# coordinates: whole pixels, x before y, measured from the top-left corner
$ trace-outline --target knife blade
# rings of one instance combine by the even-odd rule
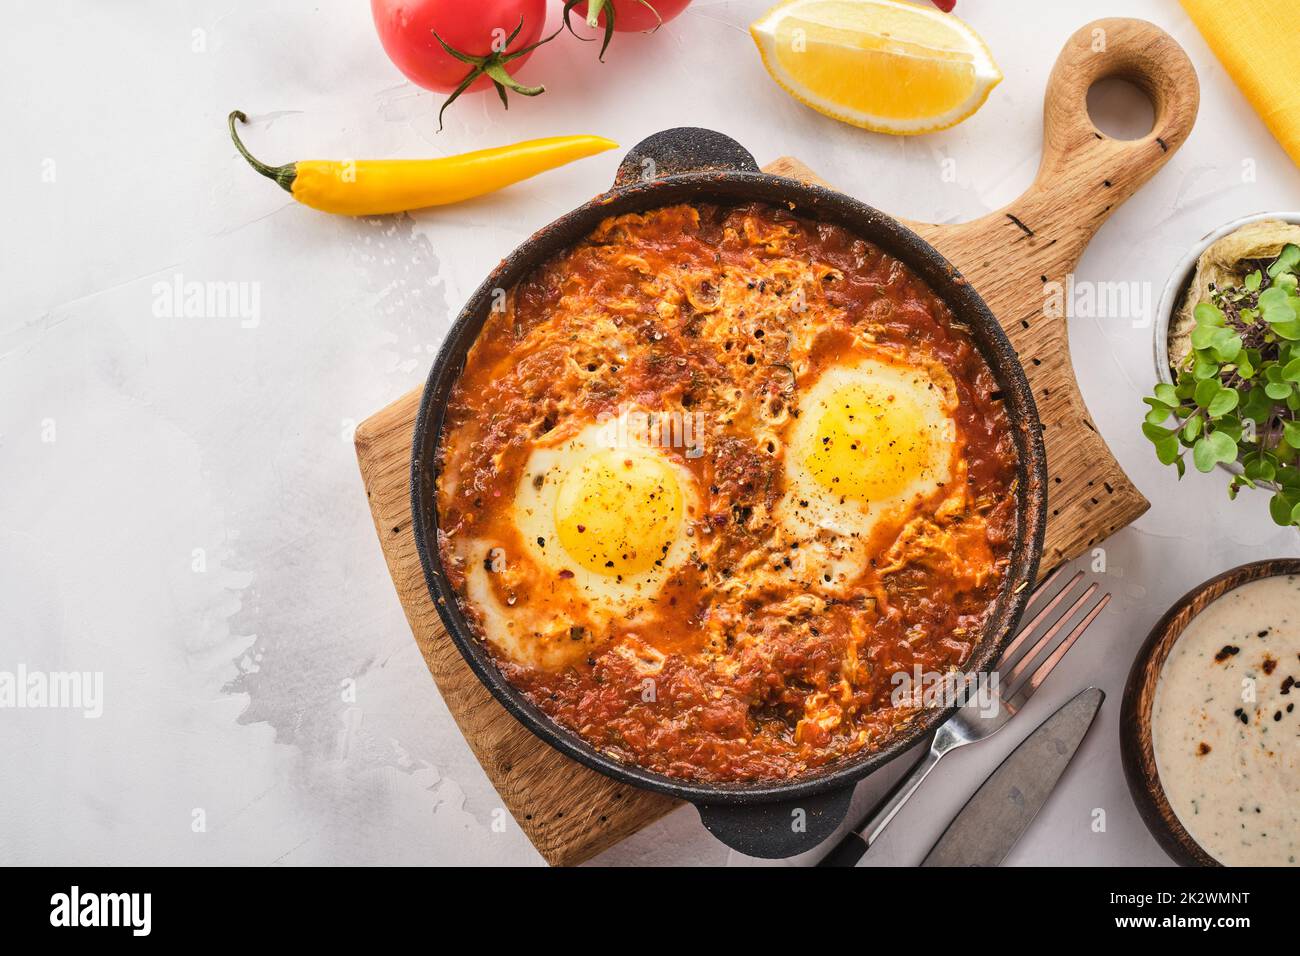
[[[1052,792],[1093,722],[1105,698],[1103,690],[1091,686],[1075,696],[1026,737],[985,781],[956,816],[922,862],[922,866],[995,866],[1000,864],[1034,819]]]

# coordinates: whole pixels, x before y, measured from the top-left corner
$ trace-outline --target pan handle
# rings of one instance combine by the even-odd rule
[[[736,805],[714,804],[697,804],[702,823],[715,837],[728,846],[748,856],[767,859],[787,858],[813,849],[829,837],[845,819],[854,790],[852,786],[830,792],[783,802]]]
[[[616,173],[614,187],[619,188],[685,173],[709,171],[735,171],[758,172],[759,168],[751,153],[730,137],[712,130],[693,127],[678,127],[656,133],[639,142],[623,159]]]

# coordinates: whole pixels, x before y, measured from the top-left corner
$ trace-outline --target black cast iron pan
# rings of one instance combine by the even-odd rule
[[[681,202],[714,201],[730,204],[756,200],[793,209],[798,215],[841,224],[911,266],[968,327],[1001,388],[1019,454],[1017,531],[1006,583],[968,667],[974,670],[989,669],[1023,611],[1042,550],[1046,508],[1046,466],[1039,419],[1027,379],[1004,332],[980,296],[935,249],[891,217],[835,191],[760,172],[752,155],[731,138],[703,128],[676,128],[653,135],[634,148],[622,161],[612,189],[542,229],[508,256],[470,297],[448,335],[427,379],[415,431],[411,474],[413,529],[427,584],[445,627],[475,673],[508,710],[545,741],[576,761],[628,784],[671,795],[697,805],[704,825],[724,843],[751,856],[780,859],[809,850],[829,836],[844,819],[855,783],[922,739],[951,714],[951,709],[924,713],[884,748],[788,781],[723,785],[684,781],[615,761],[547,717],[501,676],[483,642],[471,630],[442,571],[437,545],[436,473],[437,451],[447,399],[489,311],[495,290],[511,288],[542,262],[586,237],[604,217]]]

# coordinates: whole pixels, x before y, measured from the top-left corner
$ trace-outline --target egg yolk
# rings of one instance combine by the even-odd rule
[[[616,577],[645,571],[663,559],[681,531],[683,498],[680,485],[672,467],[652,452],[634,449],[603,449],[570,469],[561,481],[556,498],[555,522],[560,544],[572,559],[591,572]]]
[[[813,446],[805,460],[805,468],[818,482],[841,497],[865,503],[892,498],[904,492],[915,479],[930,470],[936,453],[923,412],[909,396],[885,384],[856,383],[837,389],[821,408]]]

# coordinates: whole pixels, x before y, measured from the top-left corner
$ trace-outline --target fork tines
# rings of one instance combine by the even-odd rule
[[[1080,570],[1033,614],[999,658],[996,666],[1001,684],[1001,699],[1010,705],[1017,697],[1026,698],[1032,694],[1070,649],[1110,600],[1111,595],[1107,592],[1099,598],[1026,680],[1024,674],[1040,655],[1054,644],[1067,623],[1086,606],[1099,588],[1097,583],[1090,584],[1058,616],[1058,608],[1069,598],[1086,575]],[[1063,572],[1059,566],[1040,584],[1031,597],[1025,613],[1032,609],[1046,596]],[[1026,652],[1024,646],[1039,627],[1050,620],[1049,626]]]

